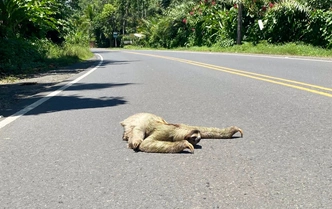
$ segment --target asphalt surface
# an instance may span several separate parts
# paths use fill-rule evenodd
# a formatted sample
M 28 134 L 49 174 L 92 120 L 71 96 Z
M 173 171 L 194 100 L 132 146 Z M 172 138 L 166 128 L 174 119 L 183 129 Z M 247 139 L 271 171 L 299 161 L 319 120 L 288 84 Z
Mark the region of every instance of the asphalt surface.
M 194 208 L 332 208 L 332 62 L 328 60 L 210 53 L 200 53 L 157 51 L 112 51 L 97 49 L 93 51 L 103 57 L 101 65 L 88 75 L 15 120 L 0 129 L 0 208 Z M 156 154 L 136 152 L 126 148 L 126 144 L 122 139 L 122 128 L 118 122 L 137 112 L 150 112 L 163 117 L 168 122 L 195 125 L 222 127 L 236 125 L 244 129 L 244 137 L 225 140 L 206 139 L 201 141 L 194 154 L 185 153 L 175 154 Z M 43 98 L 46 94 L 41 94 L 33 98 Z M 87 72 L 74 76 L 72 81 Z

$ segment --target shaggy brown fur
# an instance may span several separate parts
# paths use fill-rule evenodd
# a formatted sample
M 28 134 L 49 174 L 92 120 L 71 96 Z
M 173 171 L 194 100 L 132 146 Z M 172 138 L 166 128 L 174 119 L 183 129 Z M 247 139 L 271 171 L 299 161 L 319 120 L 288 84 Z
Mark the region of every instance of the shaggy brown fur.
M 124 127 L 123 140 L 128 141 L 128 148 L 129 148 L 146 152 L 173 153 L 180 152 L 188 148 L 193 154 L 194 150 L 194 146 L 202 139 L 212 138 L 221 139 L 231 138 L 235 133 L 240 132 L 242 138 L 243 136 L 243 132 L 240 128 L 233 126 L 223 129 L 207 127 L 193 126 L 182 124 L 169 124 L 162 118 L 153 114 L 147 113 L 139 113 L 129 117 L 120 123 Z

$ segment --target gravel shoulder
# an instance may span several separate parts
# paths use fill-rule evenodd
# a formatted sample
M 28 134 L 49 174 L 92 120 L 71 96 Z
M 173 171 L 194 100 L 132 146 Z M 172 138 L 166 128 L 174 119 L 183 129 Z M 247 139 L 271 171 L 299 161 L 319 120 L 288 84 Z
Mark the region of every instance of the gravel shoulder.
M 14 113 L 25 106 L 30 102 L 39 98 L 35 95 L 42 92 L 46 92 L 53 91 L 56 85 L 67 80 L 81 72 L 86 70 L 98 64 L 98 58 L 95 56 L 89 60 L 71 65 L 71 66 L 42 73 L 30 75 L 29 77 L 22 79 L 17 80 L 13 82 L 7 83 L 0 81 L 0 120 Z

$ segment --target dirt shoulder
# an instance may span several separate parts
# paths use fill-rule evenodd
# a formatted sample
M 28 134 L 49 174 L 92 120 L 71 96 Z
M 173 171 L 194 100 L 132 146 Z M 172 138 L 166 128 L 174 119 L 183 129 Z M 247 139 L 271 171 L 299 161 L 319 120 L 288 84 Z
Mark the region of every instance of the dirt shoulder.
M 31 75 L 28 77 L 10 83 L 0 82 L 0 120 L 5 117 L 9 116 L 19 109 L 24 107 L 29 101 L 33 101 L 34 98 L 38 98 L 34 95 L 43 92 L 53 91 L 55 89 L 55 85 L 67 80 L 81 72 L 86 70 L 92 67 L 97 65 L 99 61 L 95 55 L 92 59 L 63 68 L 49 71 L 48 72 Z

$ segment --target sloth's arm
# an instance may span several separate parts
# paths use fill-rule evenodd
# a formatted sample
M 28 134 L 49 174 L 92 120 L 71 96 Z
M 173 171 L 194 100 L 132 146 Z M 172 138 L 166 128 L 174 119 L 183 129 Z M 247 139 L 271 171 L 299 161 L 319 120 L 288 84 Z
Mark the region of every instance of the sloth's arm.
M 194 148 L 192 144 L 191 144 L 186 140 L 176 141 L 172 142 L 168 141 L 161 141 L 155 140 L 153 135 L 147 138 L 140 144 L 139 149 L 140 150 L 144 152 L 155 153 L 177 153 L 182 151 L 185 149 L 189 149 L 192 154 L 194 152 Z

